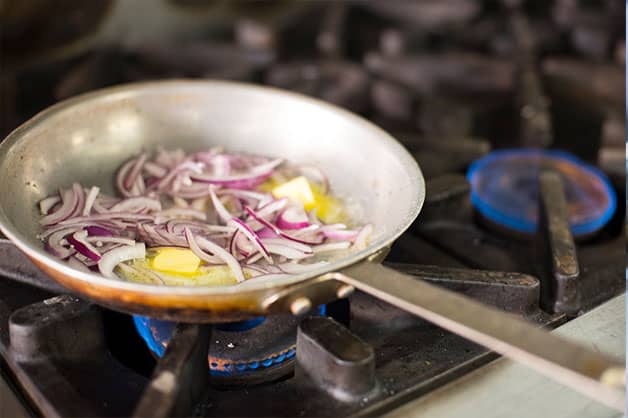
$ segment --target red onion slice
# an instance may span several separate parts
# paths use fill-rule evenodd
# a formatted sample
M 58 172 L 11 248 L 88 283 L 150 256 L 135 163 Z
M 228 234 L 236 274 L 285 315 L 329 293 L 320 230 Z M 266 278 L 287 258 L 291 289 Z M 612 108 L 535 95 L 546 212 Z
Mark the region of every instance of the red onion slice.
M 51 225 L 62 222 L 71 216 L 75 209 L 77 204 L 78 198 L 73 190 L 66 190 L 61 193 L 62 199 L 62 203 L 61 207 L 51 214 L 45 216 L 40 220 L 40 224 L 46 226 Z
M 85 203 L 86 198 L 85 191 L 81 185 L 75 182 L 72 186 L 73 193 L 75 194 L 77 200 L 75 208 L 70 217 L 78 216 L 82 213 Z
M 214 186 L 210 186 L 209 189 L 210 196 L 214 207 L 218 215 L 222 220 L 226 224 L 230 224 L 229 223 L 233 217 L 225 207 L 217 196 L 214 190 Z
M 156 163 L 150 161 L 146 161 L 143 167 L 144 171 L 150 175 L 155 177 L 160 178 L 167 174 L 168 170 L 165 168 Z
M 139 212 L 143 210 L 156 211 L 161 211 L 162 207 L 160 202 L 157 200 L 145 197 L 131 197 L 120 202 L 116 204 L 109 209 L 109 213 L 127 212 Z
M 202 221 L 206 221 L 206 214 L 202 212 L 195 209 L 189 208 L 173 208 L 171 209 L 163 210 L 156 215 L 155 219 L 155 223 L 159 224 L 164 223 L 173 218 L 180 218 L 184 217 L 191 218 Z
M 90 225 L 85 228 L 88 233 L 88 235 L 93 236 L 113 236 L 113 232 L 105 228 L 103 228 L 99 226 L 94 225 Z
M 301 252 L 308 254 L 312 254 L 312 247 L 298 242 L 292 241 L 286 239 L 280 238 L 273 239 L 272 237 L 268 239 L 263 239 L 262 241 L 264 245 L 280 245 L 295 249 Z
M 72 235 L 67 237 L 68 242 L 81 254 L 90 259 L 97 262 L 101 259 L 101 255 L 99 251 L 86 240 L 87 236 L 87 231 L 82 230 L 76 232 Z
M 90 213 L 93 205 L 100 191 L 99 187 L 93 186 L 88 193 L 86 198 L 84 207 L 82 212 L 82 216 L 88 216 Z
M 260 239 L 253 230 L 248 227 L 244 222 L 237 218 L 232 218 L 231 222 L 248 238 L 250 242 L 254 244 L 258 251 L 261 253 L 268 263 L 273 264 L 273 261 Z
M 337 251 L 346 249 L 350 247 L 351 243 L 348 241 L 339 241 L 341 242 L 336 242 L 324 244 L 312 247 L 312 251 L 315 253 L 319 253 L 333 251 Z
M 51 196 L 44 199 L 39 202 L 40 213 L 45 216 L 57 203 L 61 202 L 61 197 L 57 196 Z
M 188 242 L 194 239 L 200 248 L 207 251 L 220 258 L 230 267 L 236 277 L 237 281 L 241 282 L 245 280 L 245 278 L 239 263 L 232 255 L 223 248 L 212 242 L 202 237 L 196 236 L 195 238 L 187 228 L 186 231 L 186 237 L 188 238 Z
M 348 230 L 323 230 L 322 233 L 325 237 L 332 239 L 353 241 L 358 235 L 358 231 Z
M 297 260 L 306 258 L 311 256 L 311 253 L 306 253 L 292 247 L 280 244 L 275 244 L 265 243 L 265 247 L 269 253 L 280 255 L 292 260 Z
M 143 168 L 143 166 L 147 159 L 147 153 L 142 153 L 139 157 L 135 159 L 133 164 L 129 170 L 129 173 L 123 181 L 123 184 L 126 189 L 130 189 L 135 183 Z
M 207 174 L 202 174 L 194 173 L 190 175 L 190 179 L 200 182 L 208 183 L 237 189 L 248 188 L 253 188 L 260 184 L 270 176 L 273 170 L 284 161 L 281 159 L 276 159 L 257 166 L 250 169 L 248 173 L 232 176 L 219 176 Z
M 116 187 L 119 193 L 126 197 L 132 197 L 133 195 L 129 187 L 125 187 L 124 182 L 127 177 L 128 172 L 132 169 L 136 159 L 131 159 L 124 164 L 118 171 L 116 178 Z
M 276 234 L 285 239 L 299 243 L 309 245 L 315 245 L 319 244 L 323 242 L 324 238 L 320 238 L 313 241 L 308 241 L 301 238 L 296 237 L 286 233 L 271 223 L 267 221 L 261 217 L 254 211 L 248 207 L 245 207 L 246 212 L 256 221 L 262 225 L 272 230 Z
M 98 269 L 103 276 L 114 279 L 118 278 L 113 271 L 118 264 L 122 262 L 134 259 L 144 259 L 146 256 L 146 249 L 144 243 L 138 243 L 134 245 L 118 247 L 109 251 L 103 255 L 98 263 Z
M 59 222 L 59 224 L 65 225 L 69 224 L 73 224 L 83 222 L 92 222 L 109 220 L 116 219 L 122 219 L 130 221 L 153 220 L 154 216 L 145 214 L 127 213 L 121 212 L 116 213 L 112 213 L 92 215 L 87 216 L 83 217 L 77 217 Z
M 65 237 L 76 232 L 78 228 L 74 227 L 60 230 L 50 235 L 47 241 L 47 245 L 50 252 L 54 255 L 62 259 L 64 259 L 68 257 L 77 251 L 72 248 L 66 248 L 62 242 L 65 241 Z
M 305 212 L 302 207 L 294 206 L 290 206 L 283 211 L 278 217 L 276 223 L 279 228 L 287 230 L 298 230 L 309 226 L 309 220 Z
M 84 240 L 90 243 L 94 243 L 97 247 L 105 243 L 113 243 L 125 245 L 134 245 L 136 244 L 135 240 L 127 238 L 120 237 L 104 236 L 87 236 Z

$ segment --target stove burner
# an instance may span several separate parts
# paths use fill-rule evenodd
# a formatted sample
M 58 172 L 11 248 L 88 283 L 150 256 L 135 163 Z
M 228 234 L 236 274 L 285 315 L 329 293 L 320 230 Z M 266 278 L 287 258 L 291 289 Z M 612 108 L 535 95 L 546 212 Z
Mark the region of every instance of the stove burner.
M 255 384 L 275 380 L 291 373 L 293 369 L 296 344 L 297 319 L 290 315 L 275 315 L 268 317 L 260 317 L 245 321 L 214 325 L 208 355 L 209 368 L 212 382 L 220 386 L 231 386 L 243 384 Z M 135 327 L 151 351 L 158 357 L 162 357 L 177 323 L 133 315 Z M 321 316 L 326 314 L 326 307 L 322 305 L 314 313 Z
M 471 201 L 478 212 L 492 223 L 509 230 L 527 234 L 535 233 L 538 221 L 539 175 L 542 170 L 554 170 L 560 174 L 564 184 L 572 233 L 576 236 L 589 235 L 601 229 L 611 218 L 616 208 L 616 197 L 608 180 L 602 172 L 566 152 L 523 149 L 516 150 L 504 150 L 493 152 L 473 163 L 469 169 L 467 177 L 471 185 Z

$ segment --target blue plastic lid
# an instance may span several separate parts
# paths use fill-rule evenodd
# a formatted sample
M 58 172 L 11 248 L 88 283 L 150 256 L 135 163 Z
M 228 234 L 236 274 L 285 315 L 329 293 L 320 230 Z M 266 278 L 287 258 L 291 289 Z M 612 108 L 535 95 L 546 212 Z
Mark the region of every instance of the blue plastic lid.
M 562 175 L 568 208 L 569 220 L 574 236 L 590 234 L 602 228 L 611 218 L 616 209 L 616 199 L 615 194 L 606 176 L 596 168 L 567 153 L 553 150 L 523 149 L 495 151 L 474 162 L 468 170 L 467 177 L 471 185 L 471 202 L 480 214 L 500 226 L 523 233 L 534 233 L 537 228 L 539 212 L 539 174 L 542 169 L 552 168 Z

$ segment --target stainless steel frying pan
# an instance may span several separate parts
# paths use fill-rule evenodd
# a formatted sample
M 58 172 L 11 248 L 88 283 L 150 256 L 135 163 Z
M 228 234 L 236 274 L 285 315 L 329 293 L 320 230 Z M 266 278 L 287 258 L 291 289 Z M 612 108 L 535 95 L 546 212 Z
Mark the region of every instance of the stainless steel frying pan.
M 128 85 L 94 92 L 61 103 L 46 110 L 15 130 L 0 146 L 0 228 L 35 264 L 68 289 L 113 309 L 183 322 L 212 322 L 231 321 L 277 312 L 303 313 L 311 307 L 349 294 L 355 287 L 502 354 L 526 364 L 617 409 L 624 409 L 624 367 L 619 363 L 459 295 L 428 284 L 378 264 L 376 260 L 418 216 L 426 193 L 420 168 L 402 146 L 382 130 L 355 115 L 319 101 L 283 91 L 236 83 L 212 81 L 170 81 Z M 45 252 L 36 235 L 39 231 L 37 201 L 76 180 L 85 185 L 99 185 L 104 192 L 113 193 L 114 172 L 121 162 L 143 150 L 152 150 L 160 145 L 169 148 L 179 147 L 189 151 L 220 145 L 230 150 L 285 158 L 291 161 L 316 165 L 329 175 L 334 193 L 347 198 L 357 221 L 373 223 L 375 229 L 369 248 L 332 259 L 327 268 L 294 277 L 263 281 L 251 280 L 235 287 L 170 287 L 127 282 L 75 270 Z

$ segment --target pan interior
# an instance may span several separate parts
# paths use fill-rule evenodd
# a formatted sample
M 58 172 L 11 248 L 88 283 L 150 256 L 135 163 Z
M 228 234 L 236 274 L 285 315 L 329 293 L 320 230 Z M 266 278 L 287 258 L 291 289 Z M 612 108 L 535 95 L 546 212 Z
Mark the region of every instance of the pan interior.
M 389 244 L 406 229 L 418 214 L 424 199 L 424 182 L 418 166 L 401 145 L 380 129 L 355 115 L 317 100 L 275 89 L 228 82 L 206 81 L 170 81 L 134 84 L 95 92 L 63 102 L 43 112 L 12 133 L 0 146 L 0 226 L 5 234 L 29 255 L 77 278 L 107 286 L 139 289 L 153 292 L 186 293 L 199 291 L 199 287 L 168 287 L 118 281 L 74 270 L 45 252 L 36 235 L 39 231 L 37 201 L 77 180 L 86 186 L 97 185 L 106 193 L 114 193 L 113 184 L 115 170 L 125 160 L 143 150 L 151 151 L 161 146 L 167 149 L 181 148 L 189 152 L 215 146 L 223 146 L 226 150 L 283 158 L 298 164 L 312 164 L 323 170 L 329 177 L 333 193 L 346 200 L 355 223 L 371 223 L 375 227 L 370 246 L 366 250 L 345 254 L 331 261 L 327 269 L 285 279 L 234 286 L 202 288 L 210 293 L 230 293 L 242 288 L 265 288 L 294 282 L 351 264 Z

